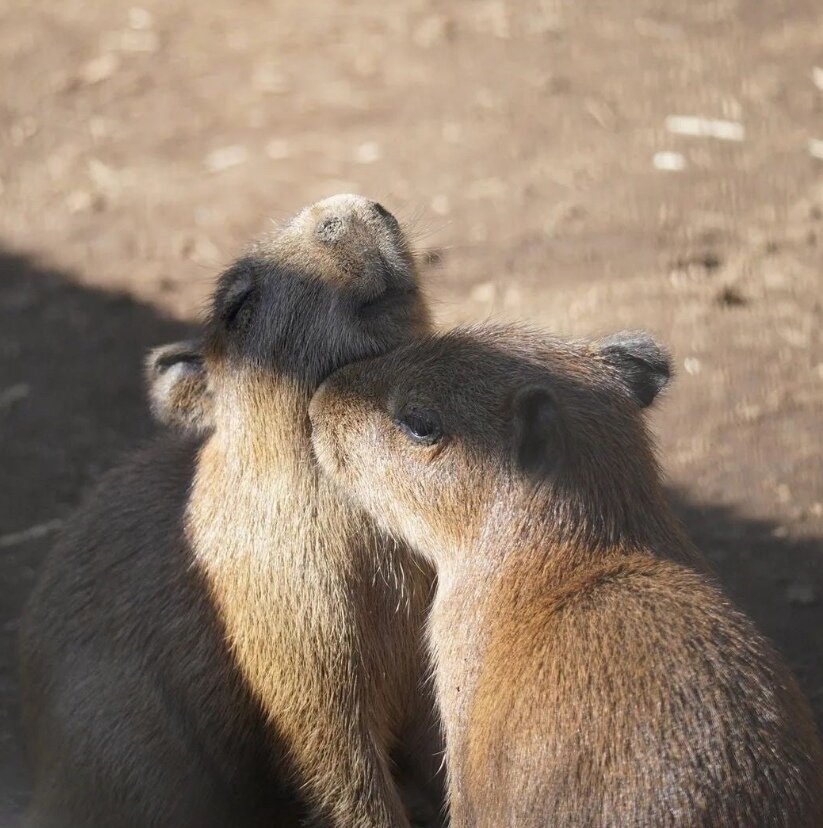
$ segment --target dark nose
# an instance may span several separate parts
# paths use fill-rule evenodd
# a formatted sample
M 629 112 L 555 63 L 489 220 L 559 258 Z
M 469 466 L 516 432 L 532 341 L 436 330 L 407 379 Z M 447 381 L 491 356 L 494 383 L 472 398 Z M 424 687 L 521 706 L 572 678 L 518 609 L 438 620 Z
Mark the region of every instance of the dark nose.
M 337 195 L 319 202 L 308 209 L 317 222 L 313 229 L 317 239 L 322 243 L 331 245 L 343 241 L 347 234 L 358 226 L 374 229 L 379 226 L 395 233 L 400 228 L 394 216 L 380 204 L 365 197 L 353 195 Z
M 399 223 L 392 213 L 391 213 L 378 202 L 373 202 L 373 210 L 390 230 L 399 230 Z

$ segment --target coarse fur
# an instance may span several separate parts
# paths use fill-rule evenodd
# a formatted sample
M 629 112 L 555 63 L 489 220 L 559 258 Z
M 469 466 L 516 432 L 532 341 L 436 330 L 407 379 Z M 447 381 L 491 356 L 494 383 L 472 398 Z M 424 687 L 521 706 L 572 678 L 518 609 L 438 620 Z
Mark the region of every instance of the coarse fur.
M 467 826 L 815 826 L 823 824 L 823 754 L 810 711 L 789 671 L 747 618 L 730 604 L 669 509 L 641 411 L 667 382 L 670 372 L 667 354 L 646 334 L 622 334 L 597 342 L 565 342 L 523 330 L 491 328 L 455 331 L 340 370 L 321 386 L 310 407 L 314 446 L 321 466 L 338 485 L 400 539 L 410 542 L 438 571 L 438 589 L 428 626 L 438 697 L 446 737 L 452 826 Z
M 204 435 L 214 427 L 212 392 L 209 387 L 202 351 L 202 344 L 194 339 L 159 347 L 151 350 L 145 362 L 145 377 L 151 413 L 158 422 L 174 429 L 194 435 Z
M 349 361 L 379 354 L 427 330 L 429 323 L 411 254 L 394 218 L 373 201 L 341 195 L 309 207 L 233 265 L 219 280 L 202 343 L 181 343 L 152 354 L 147 367 L 155 417 L 178 427 L 106 479 L 72 521 L 46 564 L 27 611 L 21 638 L 26 725 L 36 773 L 36 790 L 29 816 L 30 825 L 233 826 L 309 822 L 329 826 L 401 826 L 409 824 L 392 772 L 410 789 L 424 791 L 425 818 L 438 818 L 437 741 L 421 636 L 433 575 L 332 490 L 312 461 L 307 412 L 312 393 L 325 375 Z

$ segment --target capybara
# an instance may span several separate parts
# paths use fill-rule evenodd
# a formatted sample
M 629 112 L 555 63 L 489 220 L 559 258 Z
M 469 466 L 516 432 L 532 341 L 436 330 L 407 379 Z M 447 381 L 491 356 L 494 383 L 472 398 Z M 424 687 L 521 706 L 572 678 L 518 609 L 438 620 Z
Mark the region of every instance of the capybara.
M 521 330 L 490 327 L 457 331 L 403 347 L 389 355 L 341 369 L 321 386 L 310 407 L 314 446 L 323 470 L 390 532 L 436 566 L 439 583 L 428 629 L 438 698 L 446 735 L 452 826 L 645 826 L 823 826 L 822 749 L 807 705 L 787 668 L 745 615 L 730 604 L 669 509 L 642 413 L 670 378 L 668 355 L 646 334 L 623 334 L 592 342 L 566 342 Z
M 290 824 L 293 799 L 314 825 L 399 827 L 409 823 L 392 771 L 414 786 L 432 785 L 434 814 L 439 812 L 436 780 L 431 779 L 437 749 L 421 634 L 434 576 L 404 546 L 386 538 L 321 475 L 312 458 L 307 411 L 313 391 L 330 372 L 352 360 L 378 355 L 425 332 L 430 324 L 411 252 L 395 218 L 378 204 L 356 196 L 338 196 L 312 205 L 262 241 L 221 274 L 197 358 L 168 354 L 168 366 L 188 362 L 190 401 L 203 393 L 204 405 L 103 480 L 66 528 L 45 564 L 21 630 L 24 717 L 37 778 L 29 823 L 66 826 L 226 826 Z M 171 402 L 160 381 L 154 404 Z

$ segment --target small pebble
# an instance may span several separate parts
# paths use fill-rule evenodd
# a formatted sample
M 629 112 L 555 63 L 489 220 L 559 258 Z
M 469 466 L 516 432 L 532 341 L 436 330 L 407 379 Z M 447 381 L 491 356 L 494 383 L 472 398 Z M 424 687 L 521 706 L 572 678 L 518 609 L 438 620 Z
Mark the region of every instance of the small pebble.
M 741 123 L 732 121 L 706 118 L 699 116 L 689 116 L 674 115 L 666 117 L 665 128 L 670 133 L 695 137 L 710 137 L 722 140 L 733 141 L 742 141 L 745 137 L 745 128 Z
M 8 408 L 29 396 L 31 388 L 29 384 L 25 383 L 19 383 L 0 391 L 0 410 Z
M 81 67 L 79 74 L 81 81 L 88 85 L 93 85 L 108 79 L 116 72 L 120 65 L 120 61 L 117 55 L 109 52 L 101 55 L 89 61 Z
M 681 153 L 670 151 L 662 151 L 654 154 L 653 159 L 653 164 L 656 169 L 668 171 L 681 171 L 685 169 L 686 165 L 686 159 Z
M 817 597 L 813 587 L 807 584 L 796 583 L 788 586 L 785 591 L 785 596 L 789 603 L 800 606 L 810 606 L 816 603 Z

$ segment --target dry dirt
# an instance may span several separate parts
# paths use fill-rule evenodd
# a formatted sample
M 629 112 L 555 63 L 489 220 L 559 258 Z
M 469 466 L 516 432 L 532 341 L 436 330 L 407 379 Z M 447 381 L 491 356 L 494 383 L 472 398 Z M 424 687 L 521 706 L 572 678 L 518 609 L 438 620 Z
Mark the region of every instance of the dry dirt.
M 526 318 L 559 332 L 581 334 L 644 326 L 671 345 L 680 376 L 652 418 L 674 501 L 732 593 L 786 653 L 823 722 L 823 481 L 820 452 L 823 435 L 823 157 L 823 77 L 823 6 L 814 0 L 763 3 L 756 0 L 638 1 L 408 2 L 162 2 L 0 0 L 0 710 L 0 823 L 6 824 L 25 796 L 27 781 L 16 724 L 15 643 L 18 613 L 55 530 L 96 475 L 151 432 L 140 382 L 140 361 L 146 347 L 178 337 L 197 317 L 213 277 L 268 222 L 334 191 L 356 191 L 376 197 L 413 226 L 441 321 Z M 696 136 L 675 134 L 665 125 L 672 114 L 730 121 Z

